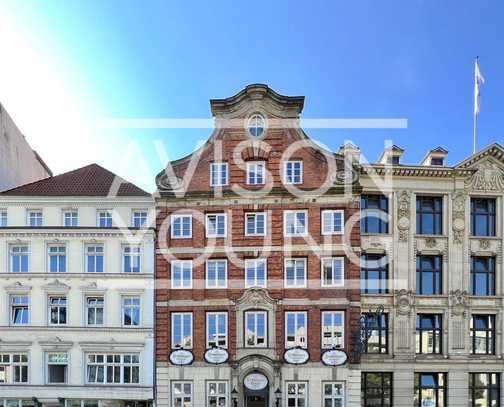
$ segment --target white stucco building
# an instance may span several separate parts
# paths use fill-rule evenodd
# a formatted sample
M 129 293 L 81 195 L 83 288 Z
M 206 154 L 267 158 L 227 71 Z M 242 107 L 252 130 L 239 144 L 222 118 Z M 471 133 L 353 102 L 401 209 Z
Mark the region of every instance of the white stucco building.
M 148 406 L 153 397 L 153 312 L 154 232 L 150 227 L 153 217 L 153 202 L 150 195 L 95 164 L 0 193 L 0 407 L 64 405 L 70 407 Z
M 0 105 L 0 191 L 1 191 L 51 176 L 52 174 L 50 170 L 36 152 L 32 150 L 25 138 L 1 104 Z

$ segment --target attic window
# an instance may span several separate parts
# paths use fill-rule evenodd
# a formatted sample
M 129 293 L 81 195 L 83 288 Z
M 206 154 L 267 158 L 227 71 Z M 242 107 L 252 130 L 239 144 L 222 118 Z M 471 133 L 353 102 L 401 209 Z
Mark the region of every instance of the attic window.
M 398 165 L 399 163 L 400 157 L 398 156 L 390 156 L 388 159 L 388 163 L 394 165 Z
M 444 161 L 443 158 L 437 157 L 432 157 L 431 160 L 431 165 L 436 166 L 442 166 L 444 165 Z
M 259 114 L 254 114 L 249 118 L 247 127 L 249 134 L 253 137 L 257 138 L 263 136 L 266 127 L 265 120 L 263 116 Z

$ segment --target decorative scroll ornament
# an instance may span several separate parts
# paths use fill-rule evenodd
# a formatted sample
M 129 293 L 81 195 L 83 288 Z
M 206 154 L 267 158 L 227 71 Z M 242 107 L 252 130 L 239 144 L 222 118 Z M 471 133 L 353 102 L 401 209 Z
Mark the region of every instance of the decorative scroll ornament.
M 394 297 L 396 313 L 398 315 L 405 315 L 409 316 L 410 315 L 415 303 L 414 293 L 410 290 L 402 289 L 400 290 L 395 290 L 395 299 Z
M 451 316 L 466 316 L 468 309 L 467 291 L 457 290 L 453 290 L 455 291 L 450 291 L 449 296 L 449 302 L 451 310 Z
M 477 166 L 477 170 L 465 183 L 466 189 L 470 189 L 474 191 L 491 192 L 500 192 L 504 191 L 504 171 L 496 164 L 490 161 L 486 161 Z
M 236 305 L 245 305 L 253 307 L 262 306 L 270 304 L 275 304 L 277 301 L 269 295 L 266 289 L 260 288 L 251 288 L 246 290 L 241 297 L 236 300 Z
M 465 229 L 465 212 L 466 198 L 466 194 L 462 192 L 458 192 L 453 195 L 452 202 L 452 222 L 453 238 L 453 242 L 459 244 L 463 242 L 464 233 Z
M 410 227 L 410 192 L 406 191 L 402 191 L 398 197 L 398 222 L 397 222 L 399 233 L 399 241 L 407 241 Z

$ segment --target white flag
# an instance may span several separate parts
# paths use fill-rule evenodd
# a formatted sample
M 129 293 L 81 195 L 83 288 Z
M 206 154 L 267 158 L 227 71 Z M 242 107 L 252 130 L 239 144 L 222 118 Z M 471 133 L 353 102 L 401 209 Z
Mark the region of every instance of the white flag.
M 474 94 L 474 115 L 478 115 L 480 110 L 480 88 L 483 83 L 484 83 L 484 79 L 480 71 L 478 62 L 478 58 L 477 57 L 475 61 Z

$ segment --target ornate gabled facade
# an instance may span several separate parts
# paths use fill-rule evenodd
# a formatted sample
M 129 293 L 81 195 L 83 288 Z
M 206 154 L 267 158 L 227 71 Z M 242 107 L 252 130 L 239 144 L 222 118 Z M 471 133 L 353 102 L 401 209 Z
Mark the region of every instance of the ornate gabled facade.
M 361 184 L 363 188 L 361 206 L 369 218 L 361 220 L 362 263 L 361 280 L 363 313 L 385 305 L 378 322 L 372 320 L 366 355 L 361 358 L 363 381 L 370 382 L 369 391 L 363 388 L 364 406 L 468 406 L 502 405 L 504 339 L 503 335 L 504 283 L 503 277 L 504 185 L 504 148 L 494 143 L 451 168 L 439 160 L 435 165 L 425 158 L 422 165 L 392 164 L 370 164 L 362 166 Z M 445 158 L 447 151 L 439 148 L 431 151 L 432 157 Z M 377 387 L 387 400 L 375 396 Z
M 208 141 L 191 155 L 173 162 L 158 176 L 157 217 L 156 314 L 156 397 L 158 406 L 237 406 L 260 407 L 284 405 L 358 405 L 360 397 L 360 371 L 354 346 L 360 311 L 359 288 L 359 199 L 358 168 L 342 154 L 325 151 L 307 137 L 298 124 L 304 97 L 283 97 L 264 85 L 250 85 L 233 97 L 210 101 L 216 127 Z M 324 359 L 339 366 L 325 366 L 321 356 L 329 350 Z

